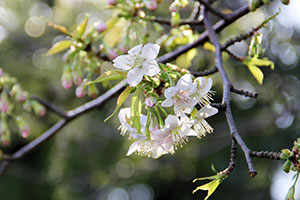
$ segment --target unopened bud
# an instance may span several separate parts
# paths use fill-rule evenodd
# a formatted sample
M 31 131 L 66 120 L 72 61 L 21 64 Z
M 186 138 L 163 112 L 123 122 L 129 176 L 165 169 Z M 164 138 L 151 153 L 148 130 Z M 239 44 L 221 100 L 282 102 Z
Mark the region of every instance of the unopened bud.
M 32 101 L 31 102 L 31 103 L 33 110 L 35 114 L 40 116 L 41 117 L 45 116 L 46 112 L 46 108 L 38 102 L 34 100 Z
M 117 56 L 118 58 L 118 52 L 117 54 L 116 50 L 112 50 L 108 52 L 108 56 L 110 60 L 112 60 L 116 58 Z
M 17 123 L 21 133 L 21 135 L 24 139 L 25 138 L 29 136 L 31 131 L 30 128 L 24 120 L 19 116 L 17 118 Z
M 96 98 L 97 97 L 99 93 L 97 88 L 95 84 L 90 84 L 88 87 L 88 96 L 93 97 L 91 98 Z
M 71 88 L 73 84 L 72 79 L 72 75 L 71 70 L 69 65 L 66 65 L 64 68 L 64 69 L 61 80 L 62 81 L 62 85 L 65 89 L 69 89 Z
M 106 2 L 107 4 L 112 6 L 117 4 L 117 0 L 107 0 Z
M 0 70 L 0 78 L 3 74 L 3 71 L 1 67 Z
M 1 93 L 0 102 L 0 112 L 7 113 L 9 112 L 9 103 L 7 95 L 5 92 L 3 92 Z
M 79 64 L 76 58 L 74 61 L 75 62 L 73 62 L 71 67 L 72 71 L 73 83 L 74 81 L 75 85 L 81 85 L 82 81 L 82 76 L 83 76 L 81 71 L 80 68 Z
M 146 0 L 145 3 L 146 8 L 151 11 L 155 11 L 157 8 L 157 2 L 154 0 Z
M 152 97 L 149 97 L 145 99 L 145 103 L 147 107 L 152 108 L 156 103 L 156 99 Z
M 81 85 L 82 86 L 78 86 L 76 89 L 75 93 L 78 98 L 84 97 L 87 93 L 86 91 L 86 87 Z
M 99 22 L 94 25 L 96 30 L 100 33 L 104 32 L 107 28 L 106 24 L 103 22 Z

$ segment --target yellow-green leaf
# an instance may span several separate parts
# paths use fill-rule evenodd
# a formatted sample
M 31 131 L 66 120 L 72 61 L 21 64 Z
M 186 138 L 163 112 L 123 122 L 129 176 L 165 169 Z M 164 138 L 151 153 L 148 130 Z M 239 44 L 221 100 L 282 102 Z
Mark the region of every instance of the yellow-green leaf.
M 64 50 L 68 48 L 72 45 L 72 41 L 68 40 L 62 40 L 64 41 L 60 41 L 56 43 L 50 48 L 46 54 L 47 56 L 52 55 L 59 52 Z
M 270 67 L 273 71 L 274 67 L 274 63 L 267 58 L 260 59 L 253 57 L 255 58 L 252 58 L 250 62 L 255 65 L 260 66 L 270 66 Z
M 105 32 L 104 39 L 105 43 L 111 47 L 113 47 L 117 45 L 122 39 L 125 35 L 127 31 L 125 30 L 128 28 L 128 24 L 125 18 L 113 18 L 108 22 L 107 26 L 107 30 Z
M 262 85 L 264 76 L 262 72 L 259 68 L 254 65 L 248 65 L 248 68 L 251 73 L 260 85 Z
M 141 89 L 138 85 L 134 96 L 132 96 L 131 103 L 131 117 L 133 121 L 134 125 L 136 128 L 138 133 L 140 133 L 141 130 L 140 119 L 142 108 L 141 93 Z
M 197 49 L 195 48 L 194 48 L 190 50 L 186 53 L 180 56 L 176 59 L 176 65 L 180 67 L 181 68 L 187 68 L 191 66 L 193 58 L 195 57 L 197 53 Z
M 82 35 L 83 35 L 86 29 L 88 22 L 89 17 L 90 16 L 86 15 L 84 21 L 78 26 L 76 30 L 80 38 Z
M 49 21 L 47 21 L 49 20 L 43 17 L 40 18 L 45 21 L 49 27 L 52 27 L 57 30 L 61 31 L 61 32 L 66 34 L 70 36 L 72 36 L 71 34 L 66 27 L 63 27 L 65 26 L 55 24 Z
M 215 51 L 215 46 L 209 42 L 205 42 L 203 46 L 204 49 L 210 51 L 214 53 Z
M 111 118 L 118 110 L 124 102 L 128 97 L 129 96 L 131 91 L 131 87 L 128 86 L 120 95 L 118 98 L 117 102 L 117 106 L 113 113 L 108 117 L 104 120 L 105 122 Z
M 104 73 L 99 76 L 96 80 L 87 82 L 86 84 L 85 82 L 85 85 L 89 85 L 95 83 L 104 82 L 102 81 L 116 80 L 124 78 L 128 75 L 127 74 L 126 72 L 118 71 L 108 71 Z

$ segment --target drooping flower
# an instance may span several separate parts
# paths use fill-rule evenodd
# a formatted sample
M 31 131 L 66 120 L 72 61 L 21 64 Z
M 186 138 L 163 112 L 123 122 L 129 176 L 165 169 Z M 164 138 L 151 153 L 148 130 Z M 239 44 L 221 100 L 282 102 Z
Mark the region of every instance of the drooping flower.
M 197 113 L 197 117 L 194 121 L 194 130 L 195 130 L 197 134 L 196 136 L 199 138 L 201 138 L 201 136 L 205 136 L 206 133 L 211 133 L 213 132 L 213 128 L 206 122 L 205 118 L 207 118 L 214 115 L 218 113 L 218 109 L 215 108 L 208 104 L 208 105 L 203 106 Z
M 191 96 L 196 92 L 197 88 L 197 84 L 192 82 L 192 78 L 190 74 L 186 74 L 180 78 L 177 83 L 176 87 L 170 87 L 165 90 L 164 94 L 166 98 L 161 104 L 163 107 L 167 107 L 174 106 L 174 110 L 176 115 L 186 115 L 183 113 L 189 114 L 191 113 L 194 107 L 197 103 L 197 99 L 195 97 Z
M 212 84 L 212 79 L 210 78 L 206 79 L 203 77 L 197 77 L 194 81 L 194 82 L 197 86 L 197 89 L 193 96 L 197 99 L 198 103 L 204 105 L 209 103 L 211 99 L 211 94 L 212 94 L 211 90 Z
M 130 108 L 124 108 L 122 109 L 121 109 L 118 115 L 119 119 L 119 120 L 121 124 L 119 128 L 119 129 L 121 132 L 120 134 L 123 136 L 127 134 L 129 135 L 129 138 L 132 138 L 132 135 L 137 134 L 137 131 L 136 128 L 135 128 L 131 126 L 129 120 L 130 122 L 131 113 Z M 143 130 L 146 124 L 147 118 L 145 115 L 141 115 L 140 118 L 140 123 L 142 128 L 141 129 Z M 138 134 L 138 135 L 142 135 L 140 134 Z
M 140 83 L 142 80 L 144 75 L 153 76 L 154 76 L 160 72 L 160 69 L 156 60 L 155 59 L 157 56 L 159 52 L 160 47 L 156 44 L 149 43 L 144 46 L 143 45 L 139 45 L 134 47 L 128 51 L 128 55 L 122 55 L 113 60 L 114 64 L 115 67 L 122 70 L 127 71 L 128 71 L 127 77 L 127 81 L 131 87 L 133 87 Z

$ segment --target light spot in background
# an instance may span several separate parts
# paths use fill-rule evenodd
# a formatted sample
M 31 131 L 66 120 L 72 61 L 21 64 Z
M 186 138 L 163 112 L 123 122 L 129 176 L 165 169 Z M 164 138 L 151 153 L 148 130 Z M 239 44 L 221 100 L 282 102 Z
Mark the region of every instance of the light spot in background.
M 248 109 L 254 106 L 256 100 L 253 98 L 243 97 L 245 96 L 239 95 L 232 95 L 233 99 L 236 103 L 237 106 L 242 109 Z M 239 81 L 232 84 L 237 88 L 244 88 L 242 89 L 248 91 L 252 92 L 256 92 L 255 91 L 252 85 L 247 81 Z M 250 72 L 249 73 L 250 75 Z
M 287 6 L 281 5 L 281 11 L 280 15 L 276 17 L 276 18 L 282 26 L 287 27 L 299 27 L 300 23 L 300 11 L 299 13 L 300 7 L 300 1 L 298 0 L 294 0 L 289 2 L 291 3 Z M 278 10 L 278 4 L 280 3 L 278 0 L 277 5 L 275 2 L 273 5 L 273 10 L 277 12 Z
M 294 120 L 294 116 L 290 113 L 288 112 L 286 112 L 284 113 L 280 115 L 278 115 L 280 116 L 276 118 L 275 123 L 277 127 L 283 129 L 287 128 L 291 126 Z
M 120 188 L 117 188 L 115 189 L 111 192 L 110 193 L 107 197 L 107 200 L 129 200 L 129 198 L 128 194 L 124 189 Z
M 25 26 L 25 31 L 29 36 L 34 37 L 40 37 L 45 31 L 46 27 L 45 23 L 41 18 L 37 17 L 31 17 L 26 21 Z
M 293 69 L 296 65 L 294 64 L 297 64 L 297 58 L 298 60 L 295 50 L 291 44 L 287 43 L 282 43 L 284 44 L 279 45 L 278 54 L 280 59 L 283 64 L 287 65 L 289 66 L 283 66 L 284 71 L 285 70 L 289 70 Z M 289 67 L 290 66 L 292 67 Z
M 5 28 L 0 24 L 0 44 L 7 36 L 7 32 Z
M 133 200 L 152 200 L 154 195 L 152 190 L 148 185 L 144 184 L 135 184 L 129 189 L 130 199 Z
M 275 173 L 272 179 L 272 183 L 271 185 L 270 192 L 272 200 L 283 200 L 289 189 L 292 186 L 293 182 L 293 177 L 295 173 L 291 172 L 287 174 L 280 167 Z M 300 199 L 300 195 L 299 190 L 300 192 L 300 186 L 299 181 L 296 185 L 296 188 L 295 199 Z
M 40 2 L 36 2 L 38 3 L 34 3 L 30 10 L 30 17 L 38 17 L 42 16 L 48 19 L 48 20 L 52 20 L 53 16 L 53 11 L 47 4 Z
M 46 69 L 52 67 L 52 68 L 56 66 L 53 62 L 54 62 L 53 58 L 49 56 L 45 56 L 45 55 L 48 50 L 44 48 L 42 48 L 35 51 L 32 56 L 32 61 L 35 67 L 41 69 Z
M 120 177 L 124 178 L 128 178 L 133 175 L 135 171 L 135 167 L 134 163 L 130 160 L 125 158 L 126 159 L 121 159 L 116 165 L 116 172 Z
M 240 41 L 242 42 L 237 42 L 233 45 L 229 47 L 230 52 L 231 51 L 238 56 L 243 56 L 247 55 L 248 48 L 248 44 L 244 41 Z

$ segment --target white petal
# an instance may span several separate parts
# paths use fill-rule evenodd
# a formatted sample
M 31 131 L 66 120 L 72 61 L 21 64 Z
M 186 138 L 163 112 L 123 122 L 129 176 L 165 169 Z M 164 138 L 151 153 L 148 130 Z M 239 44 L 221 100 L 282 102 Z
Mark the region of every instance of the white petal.
M 121 109 L 118 115 L 120 123 L 122 124 L 127 123 L 127 121 L 130 117 L 130 108 L 124 108 L 122 109 Z
M 202 88 L 204 87 L 206 83 L 206 79 L 202 77 L 198 77 L 193 81 L 198 84 L 199 84 L 199 87 Z
M 177 89 L 180 90 L 185 91 L 190 89 L 192 85 L 193 81 L 192 83 L 192 78 L 190 74 L 186 74 L 180 78 L 177 83 Z
M 138 45 L 134 47 L 128 51 L 128 54 L 132 56 L 137 56 L 141 53 L 142 49 L 142 44 Z
M 139 68 L 134 68 L 128 72 L 127 77 L 127 81 L 131 87 L 133 87 L 137 85 L 142 81 L 143 77 L 144 73 L 143 75 L 143 70 Z
M 169 107 L 173 105 L 173 103 L 172 99 L 168 98 L 166 99 L 160 104 L 164 107 Z
M 150 60 L 145 62 L 144 61 L 143 66 L 144 74 L 146 75 L 153 76 L 159 73 L 160 71 L 160 69 L 157 62 L 154 60 Z
M 152 60 L 156 58 L 158 55 L 160 48 L 161 47 L 157 44 L 155 44 L 149 43 L 145 45 L 142 50 L 142 58 L 144 58 L 148 60 Z
M 142 140 L 146 140 L 147 138 L 147 137 L 141 134 L 131 134 L 131 136 L 133 139 Z
M 127 55 L 123 55 L 119 56 L 115 59 L 113 60 L 114 64 L 113 65 L 117 68 L 124 70 L 126 70 L 126 71 L 130 69 L 131 69 L 131 67 L 133 63 L 132 57 Z
M 215 108 L 209 105 L 206 105 L 200 109 L 197 114 L 199 118 L 207 118 L 218 113 L 218 109 Z
M 147 118 L 148 117 L 142 114 L 140 117 L 140 123 L 142 126 L 146 126 Z
M 177 92 L 178 91 L 176 87 L 170 87 L 166 89 L 165 88 L 164 94 L 167 99 L 173 97 Z
M 151 157 L 156 159 L 163 155 L 167 153 L 164 149 L 164 148 L 159 145 L 155 144 L 157 145 L 155 145 L 152 147 L 152 151 L 150 152 L 152 152 Z
M 126 155 L 128 156 L 135 152 L 137 149 L 138 145 L 138 141 L 136 142 L 135 142 L 130 146 L 128 151 Z
M 212 80 L 213 79 L 209 78 L 207 79 L 207 83 L 202 91 L 204 93 L 206 93 L 211 89 L 212 85 Z
M 165 128 L 169 130 L 176 129 L 174 128 L 178 127 L 179 121 L 178 117 L 177 117 L 174 115 L 169 115 L 165 120 Z
M 174 141 L 173 143 L 173 139 L 171 135 L 170 135 L 164 139 L 163 142 L 168 151 L 170 150 L 173 145 Z
M 188 136 L 198 136 L 198 135 L 194 130 L 190 128 L 186 128 L 184 131 L 185 135 Z

